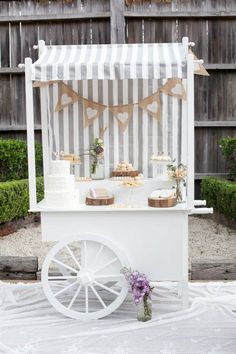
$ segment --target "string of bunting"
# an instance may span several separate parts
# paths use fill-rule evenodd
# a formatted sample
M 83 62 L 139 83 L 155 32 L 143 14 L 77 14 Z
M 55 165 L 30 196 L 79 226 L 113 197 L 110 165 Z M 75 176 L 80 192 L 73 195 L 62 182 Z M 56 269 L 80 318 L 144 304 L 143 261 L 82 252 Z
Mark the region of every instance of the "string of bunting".
M 108 108 L 109 110 L 117 121 L 122 133 L 126 130 L 132 117 L 134 106 L 138 106 L 149 113 L 155 120 L 160 121 L 161 117 L 161 106 L 160 93 L 162 93 L 175 97 L 179 99 L 186 100 L 186 92 L 181 78 L 174 78 L 172 79 L 168 79 L 166 83 L 156 92 L 138 102 L 129 104 L 110 106 L 93 101 L 83 97 L 62 81 L 53 81 L 43 82 L 35 81 L 32 87 L 38 87 L 42 88 L 47 85 L 58 84 L 58 101 L 55 109 L 55 113 L 74 103 L 82 100 L 83 106 L 83 112 L 84 126 L 88 127 Z M 195 68 L 194 73 L 200 75 L 209 76 L 209 74 L 201 63 L 195 63 Z M 190 50 L 196 60 L 198 60 L 194 53 Z
M 87 129 L 103 112 L 107 107 L 117 121 L 120 128 L 123 133 L 126 130 L 128 126 L 133 114 L 133 110 L 134 106 L 138 106 L 149 113 L 152 117 L 158 121 L 160 121 L 161 117 L 161 107 L 160 92 L 176 97 L 180 99 L 186 99 L 186 93 L 181 79 L 169 79 L 165 85 L 161 87 L 158 91 L 136 103 L 121 105 L 110 106 L 99 103 L 88 99 L 83 97 L 63 82 L 58 82 L 58 96 L 59 96 L 57 104 L 54 110 L 57 112 L 70 105 L 76 102 L 81 101 L 83 102 L 83 113 L 84 125 Z M 48 84 L 56 83 L 57 82 L 52 82 Z

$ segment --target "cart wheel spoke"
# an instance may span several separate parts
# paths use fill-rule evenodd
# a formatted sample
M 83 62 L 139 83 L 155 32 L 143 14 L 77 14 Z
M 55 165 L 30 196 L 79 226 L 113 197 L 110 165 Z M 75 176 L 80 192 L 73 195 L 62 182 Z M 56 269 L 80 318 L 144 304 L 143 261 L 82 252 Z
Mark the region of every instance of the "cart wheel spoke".
M 60 261 L 55 258 L 54 258 L 51 260 L 59 265 L 64 267 L 72 271 L 72 272 L 77 274 L 78 272 L 77 270 L 73 268 L 68 265 L 67 265 L 64 263 Z
M 80 264 L 76 258 L 74 254 L 71 250 L 67 244 L 66 248 L 68 252 L 78 267 L 80 271 L 81 268 L 81 265 Z
M 92 266 L 95 265 L 104 248 L 104 245 L 102 244 L 99 249 L 94 258 L 93 263 L 92 261 Z
M 57 275 L 59 276 L 48 276 L 48 280 L 66 280 L 73 279 L 77 279 L 77 276 L 76 275 L 72 276 L 63 276 Z
M 79 294 L 82 286 L 80 285 L 77 290 L 69 304 L 68 309 L 70 309 L 74 303 L 74 302 Z
M 112 264 L 116 262 L 118 259 L 116 256 L 115 258 L 114 258 L 108 262 L 101 266 L 97 269 L 96 269 L 95 273 L 96 273 L 102 270 Z
M 82 267 L 85 268 L 87 267 L 87 242 L 85 241 L 83 241 L 83 252 L 81 256 L 82 258 Z
M 102 288 L 108 291 L 109 292 L 114 294 L 118 296 L 119 294 L 120 293 L 106 286 L 105 285 L 98 282 L 94 280 L 93 283 Z
M 88 312 L 88 288 L 86 285 L 85 290 L 85 310 L 87 314 Z
M 72 287 L 77 283 L 77 279 L 76 281 L 70 284 L 53 295 L 56 297 Z
M 81 320 L 89 320 L 101 318 L 107 316 L 118 308 L 124 300 L 128 291 L 128 285 L 124 277 L 120 272 L 121 268 L 129 265 L 123 253 L 108 240 L 98 236 L 88 235 L 74 237 L 68 237 L 57 244 L 50 250 L 44 262 L 42 270 L 42 281 L 45 294 L 52 305 L 60 312 L 69 317 Z
M 104 308 L 108 307 L 106 305 L 96 290 L 93 285 L 90 285 L 90 287 L 98 299 L 100 303 L 101 303 Z

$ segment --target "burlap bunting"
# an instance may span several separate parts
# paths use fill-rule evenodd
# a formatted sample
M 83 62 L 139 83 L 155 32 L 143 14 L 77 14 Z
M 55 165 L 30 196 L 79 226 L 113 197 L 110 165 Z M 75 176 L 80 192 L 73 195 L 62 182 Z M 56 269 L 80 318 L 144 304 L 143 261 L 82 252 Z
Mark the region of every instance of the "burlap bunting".
M 159 121 L 161 116 L 161 109 L 160 94 L 158 90 L 157 92 L 150 96 L 149 96 L 138 103 L 139 107 L 140 107 L 145 110 L 150 114 L 157 120 Z
M 133 113 L 133 104 L 129 104 L 131 105 L 125 105 L 109 106 L 109 110 L 112 112 L 113 116 L 117 119 L 119 126 L 123 132 L 127 129 L 128 125 Z
M 210 75 L 205 68 L 204 65 L 196 62 L 194 64 L 194 74 L 204 76 L 210 76 Z M 196 56 L 191 49 L 189 49 L 189 53 L 193 54 L 194 58 L 194 60 L 199 60 Z
M 51 85 L 55 83 L 59 83 L 61 81 L 56 80 L 54 81 L 34 81 L 33 86 L 35 88 L 41 88 L 45 87 L 49 85 Z
M 160 89 L 160 91 L 168 95 L 179 98 L 180 99 L 186 100 L 186 94 L 185 89 L 183 85 L 182 80 L 178 78 L 173 78 L 175 79 L 168 79 L 168 81 Z
M 106 106 L 83 98 L 84 119 L 84 126 L 87 127 L 94 122 L 94 120 L 98 118 L 101 113 L 108 107 Z
M 62 82 L 60 82 L 58 88 L 59 88 L 58 97 L 58 102 L 55 108 L 55 112 L 57 112 L 61 110 L 65 107 L 70 105 L 80 100 L 82 97 L 76 92 L 67 85 Z

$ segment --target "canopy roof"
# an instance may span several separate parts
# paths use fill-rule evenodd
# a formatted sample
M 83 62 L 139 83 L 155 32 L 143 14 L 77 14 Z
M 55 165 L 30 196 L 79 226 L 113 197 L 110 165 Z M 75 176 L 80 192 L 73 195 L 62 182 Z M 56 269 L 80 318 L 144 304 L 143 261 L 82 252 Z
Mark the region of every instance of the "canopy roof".
M 32 66 L 32 80 L 42 81 L 55 80 L 73 80 L 106 79 L 110 80 L 119 79 L 149 79 L 170 78 L 175 77 L 182 78 L 186 77 L 186 54 L 182 43 L 169 43 L 155 44 L 120 44 L 98 45 L 75 45 L 53 46 L 46 46 L 38 60 Z

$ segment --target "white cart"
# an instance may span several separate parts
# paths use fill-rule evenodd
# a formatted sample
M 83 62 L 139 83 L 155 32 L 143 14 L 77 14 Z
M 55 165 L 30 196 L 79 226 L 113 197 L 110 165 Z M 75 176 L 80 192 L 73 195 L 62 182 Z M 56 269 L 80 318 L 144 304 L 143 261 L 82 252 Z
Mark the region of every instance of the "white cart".
M 194 194 L 194 59 L 192 54 L 188 54 L 189 47 L 188 38 L 183 38 L 182 43 L 156 44 L 65 46 L 46 46 L 42 40 L 37 47 L 39 51 L 39 58 L 34 64 L 29 57 L 25 60 L 27 125 L 30 201 L 30 211 L 41 213 L 43 241 L 57 241 L 45 259 L 42 271 L 42 281 L 45 294 L 52 305 L 60 312 L 69 317 L 84 320 L 101 318 L 115 311 L 125 299 L 128 291 L 127 283 L 120 271 L 124 266 L 144 272 L 153 281 L 176 281 L 181 291 L 183 308 L 188 306 L 188 215 L 195 213 L 208 213 L 213 211 L 207 208 L 195 209 Z M 99 133 L 101 129 L 107 129 L 104 136 L 105 150 L 105 171 L 106 179 L 102 181 L 78 182 L 76 186 L 80 194 L 80 200 L 75 208 L 62 207 L 48 208 L 43 201 L 37 204 L 36 197 L 33 86 L 34 81 L 40 83 L 40 90 L 44 168 L 44 181 L 46 186 L 50 161 L 53 157 L 53 152 L 62 150 L 66 153 L 80 154 Z M 152 177 L 153 170 L 149 163 L 150 154 L 156 150 L 169 154 L 172 158 L 187 165 L 187 202 L 171 208 L 152 208 L 147 206 L 147 198 L 154 189 L 169 186 L 170 181 L 158 181 Z M 69 85 L 87 99 L 106 105 L 133 104 L 133 116 L 126 131 L 120 131 L 118 122 L 106 109 L 92 125 L 83 126 L 83 111 L 79 101 L 55 113 L 55 107 L 58 101 L 58 84 L 60 80 Z M 187 99 L 183 100 L 162 94 L 162 116 L 159 122 L 137 106 L 138 101 L 150 95 L 172 78 L 181 78 L 187 94 Z M 109 179 L 112 168 L 121 160 L 128 160 L 144 174 L 143 185 L 133 193 L 132 205 L 121 205 L 125 193 L 117 182 Z M 118 206 L 85 206 L 85 194 L 90 187 L 100 187 L 104 186 L 114 193 Z M 84 176 L 89 176 L 89 159 L 85 157 L 80 173 Z

